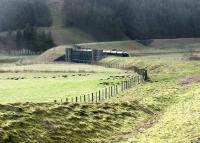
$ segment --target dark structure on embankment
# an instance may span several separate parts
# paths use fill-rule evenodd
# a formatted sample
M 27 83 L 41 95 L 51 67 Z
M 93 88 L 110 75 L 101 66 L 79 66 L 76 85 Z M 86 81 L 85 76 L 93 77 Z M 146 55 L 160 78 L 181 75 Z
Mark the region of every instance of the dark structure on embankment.
M 71 62 L 88 63 L 95 63 L 103 58 L 103 57 L 111 55 L 114 56 L 129 57 L 129 54 L 127 52 L 119 50 L 104 50 L 90 49 L 74 48 L 67 48 L 65 54 L 65 59 L 67 62 Z

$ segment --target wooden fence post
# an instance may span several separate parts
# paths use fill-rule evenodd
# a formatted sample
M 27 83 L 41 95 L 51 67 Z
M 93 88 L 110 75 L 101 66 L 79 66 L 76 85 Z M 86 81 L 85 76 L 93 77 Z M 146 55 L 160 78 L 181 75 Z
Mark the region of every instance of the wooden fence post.
M 94 93 L 92 93 L 92 104 L 94 100 Z
M 110 97 L 110 87 L 108 87 L 108 100 Z
M 144 81 L 147 81 L 148 79 L 148 73 L 146 69 L 144 69 L 143 75 Z
M 68 98 L 66 98 L 66 102 L 68 103 Z
M 76 95 L 76 104 L 78 101 L 78 97 Z
M 106 99 L 106 88 L 102 90 L 104 90 L 104 99 Z
M 111 87 L 111 98 L 113 94 L 113 87 L 111 85 L 110 89 Z
M 98 101 L 98 95 L 96 91 L 96 104 Z
M 103 88 L 102 90 L 102 100 L 106 99 L 105 98 L 105 94 Z
M 86 95 L 84 95 L 84 102 L 86 102 Z
M 104 100 L 104 94 L 102 89 L 101 92 L 101 100 Z
M 101 90 L 99 90 L 99 101 L 101 101 Z

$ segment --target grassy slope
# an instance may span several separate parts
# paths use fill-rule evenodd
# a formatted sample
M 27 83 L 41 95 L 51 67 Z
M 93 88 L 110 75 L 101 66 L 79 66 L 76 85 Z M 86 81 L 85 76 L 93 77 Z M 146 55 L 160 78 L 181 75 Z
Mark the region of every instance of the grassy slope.
M 200 118 L 199 114 L 200 84 L 195 82 L 187 85 L 181 85 L 177 83 L 177 78 L 188 76 L 186 75 L 200 74 L 200 63 L 197 61 L 188 61 L 182 60 L 179 55 L 171 55 L 167 56 L 149 56 L 137 58 L 116 58 L 114 57 L 108 58 L 102 61 L 104 63 L 113 63 L 122 64 L 126 63 L 126 66 L 129 68 L 133 65 L 144 67 L 148 68 L 152 82 L 146 83 L 144 85 L 138 86 L 125 93 L 123 98 L 117 98 L 110 101 L 122 101 L 139 100 L 143 104 L 151 106 L 157 108 L 159 112 L 156 117 L 145 121 L 139 127 L 139 132 L 135 128 L 127 134 L 127 131 L 119 135 L 114 136 L 111 140 L 118 140 L 118 142 L 142 142 L 140 143 L 146 142 L 153 143 L 157 142 L 161 143 L 170 142 L 177 143 L 175 142 L 187 143 L 193 141 L 199 137 L 200 137 L 199 131 L 200 125 L 198 122 Z
M 101 49 L 105 49 L 110 50 L 115 49 L 119 49 L 128 51 L 139 50 L 143 49 L 144 47 L 143 45 L 136 42 L 137 41 L 133 41 L 129 40 L 131 41 L 121 41 L 105 42 L 90 43 L 76 44 L 82 48 L 86 48 Z
M 127 126 L 131 122 L 132 125 L 145 116 L 151 115 L 152 109 L 144 106 L 136 102 L 132 102 L 128 103 L 121 103 L 103 104 L 105 103 L 97 104 L 81 104 L 83 105 L 75 104 L 33 104 L 29 103 L 23 104 L 0 105 L 0 143 L 11 142 L 20 143 L 18 142 L 35 143 L 41 142 L 56 143 L 84 143 L 89 142 L 93 143 L 98 142 L 105 142 L 104 139 L 120 131 L 119 128 L 123 126 Z

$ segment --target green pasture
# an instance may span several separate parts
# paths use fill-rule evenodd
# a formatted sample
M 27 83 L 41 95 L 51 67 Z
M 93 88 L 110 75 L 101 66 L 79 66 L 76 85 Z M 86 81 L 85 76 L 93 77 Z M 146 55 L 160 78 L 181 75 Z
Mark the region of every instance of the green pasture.
M 135 74 L 121 70 L 109 68 L 105 68 L 100 66 L 89 65 L 79 64 L 49 64 L 20 66 L 9 64 L 5 65 L 1 65 L 0 69 L 2 72 L 0 75 L 0 103 L 5 103 L 28 102 L 37 102 L 35 103 L 44 102 L 52 102 L 55 100 L 59 101 L 64 101 L 68 98 L 76 96 L 85 95 L 89 94 L 103 88 L 104 86 L 108 86 L 110 84 L 114 84 L 125 79 L 116 79 L 110 77 L 113 76 L 118 76 L 135 75 Z
M 150 78 L 150 82 L 145 83 L 137 86 L 127 91 L 121 96 L 114 98 L 110 99 L 110 102 L 120 102 L 136 100 L 145 105 L 151 107 L 153 107 L 156 111 L 152 117 L 142 122 L 145 122 L 140 124 L 141 127 L 139 132 L 135 129 L 131 131 L 131 133 L 127 134 L 130 130 L 126 129 L 124 135 L 124 139 L 116 138 L 120 141 L 117 142 L 130 143 L 142 143 L 146 142 L 151 143 L 167 143 L 165 142 L 174 143 L 184 143 L 195 142 L 200 136 L 200 126 L 199 122 L 200 118 L 200 110 L 199 106 L 200 102 L 200 85 L 199 81 L 194 81 L 190 83 L 186 84 L 182 84 L 178 82 L 180 78 L 196 75 L 200 75 L 200 62 L 196 61 L 188 60 L 187 55 L 183 54 L 171 54 L 167 55 L 161 55 L 157 56 L 153 55 L 149 56 L 136 57 L 122 58 L 110 57 L 100 61 L 105 64 L 113 64 L 117 63 L 121 65 L 125 65 L 126 68 L 130 68 L 134 65 L 140 67 L 146 67 L 148 70 Z

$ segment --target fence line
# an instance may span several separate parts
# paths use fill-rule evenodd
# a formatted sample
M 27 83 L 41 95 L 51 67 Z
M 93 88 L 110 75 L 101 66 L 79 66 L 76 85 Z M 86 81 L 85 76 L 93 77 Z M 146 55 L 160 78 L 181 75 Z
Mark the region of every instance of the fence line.
M 145 79 L 143 75 L 139 75 L 137 76 L 132 78 L 121 82 L 120 84 L 116 84 L 109 86 L 106 87 L 95 92 L 89 93 L 91 94 L 86 94 L 79 96 L 68 98 L 66 98 L 66 101 L 61 100 L 61 102 L 65 102 L 80 103 L 97 103 L 102 101 L 107 100 L 117 95 L 119 95 L 119 93 L 121 93 L 141 83 L 145 81 Z M 57 100 L 54 100 L 54 102 L 57 102 Z
M 141 75 L 143 75 L 145 79 L 145 81 L 148 80 L 147 70 L 145 69 L 141 69 L 135 66 L 131 67 L 129 65 L 121 64 L 106 63 L 98 63 L 95 65 L 105 66 L 103 67 L 112 68 L 121 69 L 130 70 L 128 71 L 132 70 L 138 74 Z
M 133 67 L 133 69 L 131 69 L 138 74 L 139 75 L 130 79 L 123 81 L 119 84 L 115 84 L 110 86 L 108 86 L 95 92 L 92 92 L 92 93 L 79 96 L 68 98 L 66 98 L 66 102 L 79 103 L 96 103 L 100 102 L 104 100 L 107 100 L 113 97 L 114 96 L 119 95 L 119 93 L 121 93 L 137 85 L 142 83 L 143 82 L 148 80 L 149 79 L 148 74 L 146 69 L 141 69 L 137 67 Z M 132 70 L 125 65 L 115 64 L 102 64 L 98 63 L 100 64 L 94 64 L 97 65 L 103 66 L 109 68 L 126 69 L 130 71 Z M 57 102 L 57 100 L 54 100 L 54 102 Z M 62 100 L 61 101 L 62 103 Z

